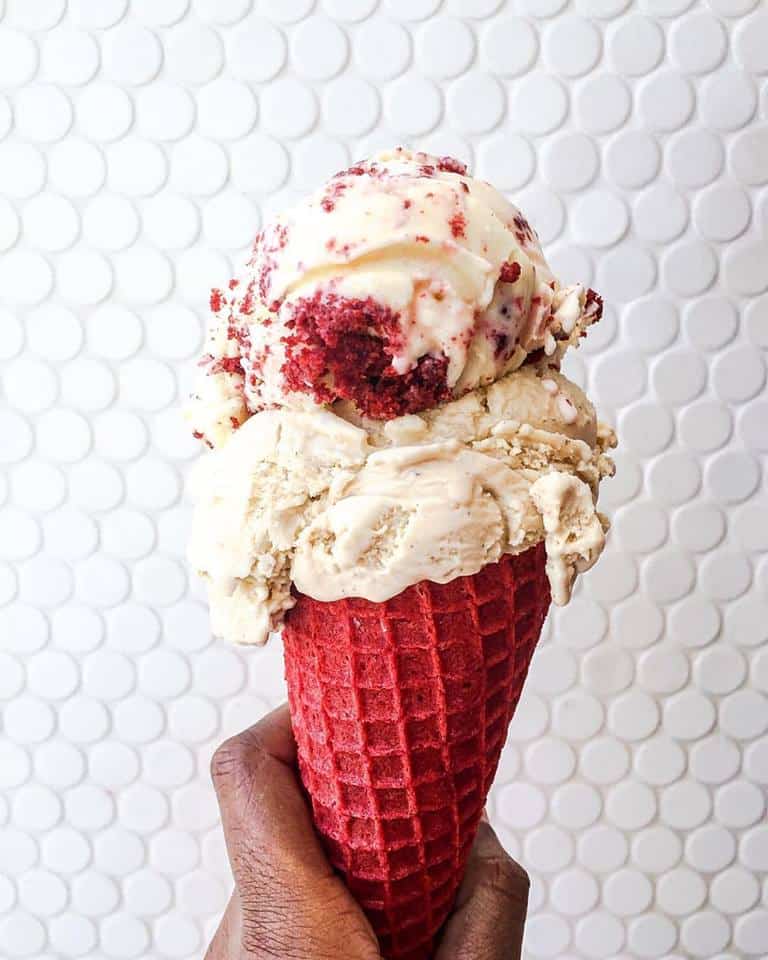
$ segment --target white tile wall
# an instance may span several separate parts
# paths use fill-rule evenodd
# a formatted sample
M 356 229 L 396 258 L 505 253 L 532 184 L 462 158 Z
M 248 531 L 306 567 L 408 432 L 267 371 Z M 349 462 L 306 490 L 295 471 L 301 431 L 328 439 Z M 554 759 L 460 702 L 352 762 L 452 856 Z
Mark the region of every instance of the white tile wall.
M 768 296 L 768 4 L 758 0 L 51 0 L 0 0 L 0 710 L 0 953 L 1 957 L 198 958 L 227 894 L 227 871 L 206 764 L 214 745 L 282 698 L 280 648 L 245 653 L 210 641 L 201 592 L 185 571 L 183 479 L 197 448 L 178 420 L 205 321 L 207 288 L 230 277 L 263 216 L 376 146 L 407 142 L 459 156 L 511 194 L 529 215 L 563 279 L 589 281 L 607 297 L 606 317 L 567 367 L 620 430 L 619 474 L 604 490 L 614 524 L 610 550 L 567 608 L 552 619 L 511 732 L 493 802 L 494 822 L 534 876 L 526 952 L 532 958 L 752 958 L 768 954 L 768 828 L 764 822 L 768 769 L 768 513 L 766 503 Z

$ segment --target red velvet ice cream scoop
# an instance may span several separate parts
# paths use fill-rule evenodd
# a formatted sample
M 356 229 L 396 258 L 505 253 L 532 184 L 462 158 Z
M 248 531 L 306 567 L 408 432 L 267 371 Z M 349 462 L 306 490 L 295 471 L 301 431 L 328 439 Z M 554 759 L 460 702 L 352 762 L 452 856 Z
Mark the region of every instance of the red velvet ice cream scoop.
M 223 407 L 218 425 L 229 431 L 250 413 L 276 406 L 349 401 L 367 418 L 383 420 L 428 409 L 500 377 L 533 357 L 548 356 L 554 360 L 601 312 L 601 299 L 579 285 L 562 287 L 548 268 L 535 233 L 519 210 L 490 185 L 469 175 L 461 162 L 400 149 L 380 155 L 337 174 L 315 194 L 267 224 L 258 235 L 246 270 L 224 290 L 215 290 L 210 302 L 216 316 L 203 366 L 218 382 Z M 216 425 L 200 432 L 215 446 Z

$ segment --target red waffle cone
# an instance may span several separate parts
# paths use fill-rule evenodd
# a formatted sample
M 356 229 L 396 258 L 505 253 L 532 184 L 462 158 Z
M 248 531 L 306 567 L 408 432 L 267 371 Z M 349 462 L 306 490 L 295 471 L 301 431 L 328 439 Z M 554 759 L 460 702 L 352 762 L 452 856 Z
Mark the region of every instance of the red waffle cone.
M 475 574 L 441 585 L 423 581 L 383 604 L 355 599 L 324 603 L 301 594 L 285 622 L 284 645 L 289 699 L 302 779 L 312 802 L 314 821 L 332 861 L 367 914 L 388 958 L 422 960 L 431 956 L 435 936 L 452 908 L 507 732 L 550 601 L 543 544 L 516 556 L 506 556 Z

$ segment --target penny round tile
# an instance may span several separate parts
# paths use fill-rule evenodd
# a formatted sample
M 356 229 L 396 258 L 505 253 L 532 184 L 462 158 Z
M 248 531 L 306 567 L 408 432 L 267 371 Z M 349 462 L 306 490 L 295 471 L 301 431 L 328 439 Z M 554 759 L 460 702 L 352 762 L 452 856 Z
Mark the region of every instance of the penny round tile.
M 657 803 L 653 790 L 644 784 L 633 781 L 625 781 L 613 787 L 609 792 L 606 799 L 606 814 L 610 821 L 620 828 L 626 830 L 637 830 L 648 825 L 655 816 L 657 809 Z
M 724 150 L 721 140 L 707 130 L 694 129 L 681 132 L 670 139 L 667 149 L 667 159 L 670 173 L 673 179 L 682 186 L 691 187 L 700 187 L 713 181 L 721 171 L 724 160 Z
M 98 45 L 91 35 L 83 30 L 76 30 L 65 25 L 49 31 L 42 38 L 40 49 L 40 68 L 41 78 L 56 83 L 79 86 L 91 80 L 99 67 L 100 53 Z
M 626 741 L 640 741 L 653 734 L 659 724 L 659 709 L 654 699 L 644 692 L 637 690 L 632 690 L 623 694 L 612 702 L 608 712 L 608 725 L 612 732 Z
M 729 131 L 739 129 L 745 126 L 754 114 L 757 104 L 757 98 L 754 82 L 748 74 L 741 71 L 724 69 L 704 79 L 701 90 L 701 106 L 703 117 L 711 128 Z
M 764 226 L 766 169 L 764 14 L 754 0 L 594 0 L 446 1 L 350 0 L 136 0 L 0 1 L 0 178 L 0 285 L 9 305 L 0 316 L 3 397 L 0 496 L 0 694 L 8 743 L 0 745 L 1 827 L 14 868 L 34 853 L 23 879 L 0 885 L 0 938 L 9 956 L 181 957 L 199 953 L 226 899 L 229 868 L 206 764 L 218 741 L 259 719 L 285 691 L 279 642 L 262 651 L 238 651 L 212 638 L 202 585 L 188 577 L 183 557 L 191 508 L 183 502 L 187 467 L 198 451 L 180 416 L 207 319 L 209 288 L 235 276 L 261 222 L 355 159 L 400 141 L 465 160 L 524 210 L 539 233 L 552 269 L 563 282 L 593 284 L 606 299 L 605 316 L 563 368 L 618 430 L 617 475 L 602 486 L 601 505 L 613 523 L 607 556 L 577 586 L 570 605 L 551 612 L 502 756 L 491 806 L 505 844 L 534 874 L 525 952 L 532 957 L 716 957 L 757 956 L 765 939 L 759 874 L 764 872 L 768 602 L 767 527 L 760 510 L 766 433 Z
M 356 33 L 352 51 L 352 55 L 361 73 L 375 80 L 387 80 L 401 75 L 407 67 L 411 58 L 412 39 L 406 29 L 395 21 L 374 17 L 360 25 Z M 441 61 L 445 61 L 444 54 Z
M 591 78 L 587 78 L 576 92 L 575 111 L 580 121 L 588 131 L 600 134 L 617 130 L 626 119 L 631 107 L 631 93 L 629 88 L 619 77 L 608 74 L 596 74 Z
M 682 845 L 677 835 L 667 828 L 662 826 L 651 826 L 637 833 L 633 840 L 632 847 L 632 860 L 640 869 L 653 874 L 663 873 L 673 867 L 678 863 L 682 855 Z
M 368 132 L 374 125 L 379 117 L 380 109 L 379 97 L 375 87 L 363 80 L 352 77 L 342 77 L 334 80 L 325 88 L 323 96 L 323 114 L 331 134 L 342 136 L 360 136 Z M 314 104 L 311 109 L 308 100 L 304 108 L 307 115 L 306 130 L 314 124 Z

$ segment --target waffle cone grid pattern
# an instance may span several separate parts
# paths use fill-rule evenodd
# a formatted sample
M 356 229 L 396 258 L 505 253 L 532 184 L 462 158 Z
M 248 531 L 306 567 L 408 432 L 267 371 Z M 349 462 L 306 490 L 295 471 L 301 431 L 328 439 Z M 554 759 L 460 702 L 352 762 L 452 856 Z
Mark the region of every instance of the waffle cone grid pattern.
M 444 585 L 423 581 L 383 604 L 354 598 L 324 604 L 301 594 L 287 620 L 284 635 L 287 684 L 302 778 L 312 802 L 314 819 L 331 859 L 368 915 L 387 957 L 412 960 L 431 956 L 434 938 L 453 905 L 506 735 L 550 601 L 543 544 Z

